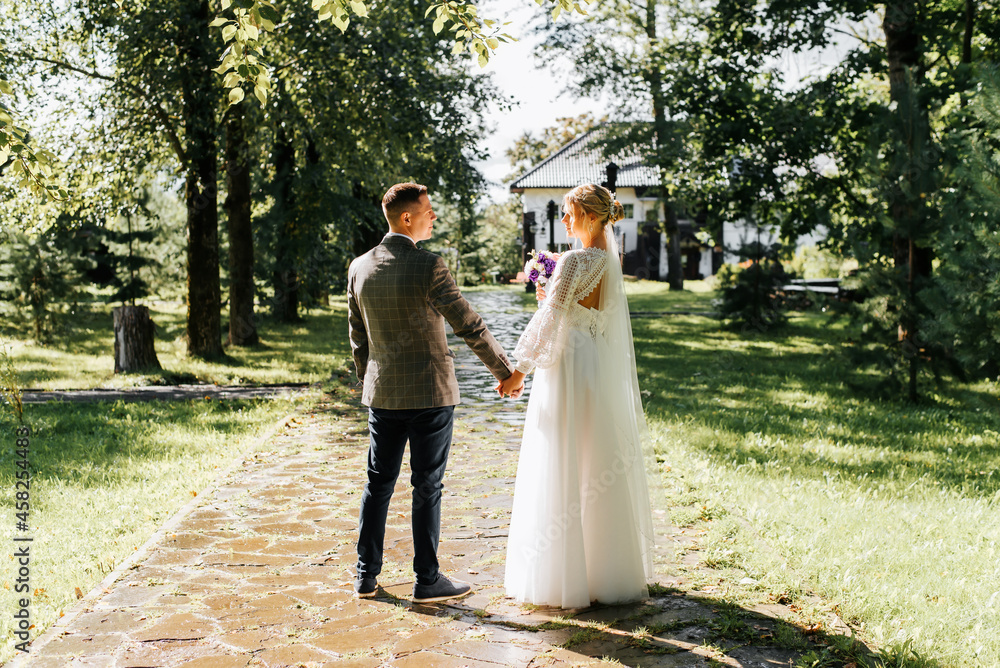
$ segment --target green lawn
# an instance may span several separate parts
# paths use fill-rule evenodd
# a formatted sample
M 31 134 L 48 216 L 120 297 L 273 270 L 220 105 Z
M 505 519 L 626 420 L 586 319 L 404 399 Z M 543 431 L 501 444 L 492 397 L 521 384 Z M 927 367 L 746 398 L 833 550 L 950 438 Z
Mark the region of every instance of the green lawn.
M 101 303 L 81 303 L 71 317 L 71 327 L 47 346 L 24 340 L 24 330 L 0 330 L 0 334 L 16 364 L 22 385 L 29 388 L 56 389 L 135 386 L 140 384 L 207 383 L 230 384 L 311 383 L 325 380 L 333 374 L 346 372 L 350 367 L 350 350 L 347 338 L 346 297 L 331 298 L 331 306 L 306 311 L 301 323 L 285 324 L 264 317 L 258 325 L 261 344 L 252 348 L 226 348 L 226 358 L 210 362 L 187 356 L 184 337 L 186 312 L 183 303 L 152 301 L 147 304 L 156 327 L 155 349 L 163 370 L 160 374 L 115 376 L 114 372 L 112 307 Z
M 727 573 L 722 595 L 747 602 L 819 593 L 867 639 L 911 660 L 904 665 L 1000 666 L 1000 554 L 1000 416 L 996 382 L 926 390 L 929 399 L 919 407 L 893 398 L 860 394 L 848 384 L 865 376 L 847 367 L 838 351 L 843 333 L 819 314 L 795 314 L 785 329 L 741 337 L 702 317 L 675 317 L 633 320 L 645 406 L 658 451 L 664 459 L 666 491 L 675 521 L 706 529 L 711 564 Z M 909 647 L 930 661 L 920 662 L 903 647 Z M 758 582 L 752 586 L 735 584 L 748 577 Z M 655 302 L 655 289 L 640 298 Z M 665 303 L 673 298 L 661 288 Z M 712 294 L 701 294 L 707 306 Z

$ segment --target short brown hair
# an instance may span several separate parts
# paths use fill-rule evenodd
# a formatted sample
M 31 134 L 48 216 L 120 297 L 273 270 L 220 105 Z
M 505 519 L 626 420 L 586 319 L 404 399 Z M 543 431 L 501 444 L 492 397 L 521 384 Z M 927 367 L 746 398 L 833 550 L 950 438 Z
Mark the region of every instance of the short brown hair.
M 413 205 L 419 203 L 421 196 L 427 194 L 427 187 L 413 182 L 394 184 L 385 194 L 382 200 L 382 208 L 388 222 L 393 223 L 399 220 L 402 213 L 406 211 Z

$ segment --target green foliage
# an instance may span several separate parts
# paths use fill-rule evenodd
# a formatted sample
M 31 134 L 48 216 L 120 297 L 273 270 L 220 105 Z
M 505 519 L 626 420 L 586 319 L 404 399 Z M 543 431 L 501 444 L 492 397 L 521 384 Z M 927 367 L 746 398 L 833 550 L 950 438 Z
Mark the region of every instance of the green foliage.
M 862 264 L 891 262 L 899 270 L 891 281 L 878 265 L 860 273 L 869 294 L 891 300 L 875 319 L 865 316 L 857 324 L 867 334 L 877 325 L 884 367 L 902 371 L 908 396 L 916 398 L 919 377 L 954 363 L 958 350 L 926 327 L 939 316 L 925 292 L 938 285 L 931 262 L 935 253 L 957 247 L 983 247 L 983 237 L 973 240 L 968 225 L 984 211 L 983 193 L 960 182 L 968 151 L 958 148 L 966 134 L 982 142 L 984 122 L 973 115 L 980 99 L 987 106 L 989 86 L 979 86 L 977 78 L 998 56 L 997 15 L 992 3 L 968 3 L 971 13 L 954 1 L 866 3 L 854 0 L 819 3 L 721 1 L 716 3 L 651 0 L 641 4 L 618 0 L 602 4 L 587 20 L 577 18 L 564 29 L 545 23 L 545 48 L 569 56 L 575 67 L 573 86 L 582 93 L 611 95 L 620 100 L 619 116 L 638 121 L 620 137 L 623 142 L 652 147 L 648 159 L 661 167 L 670 198 L 690 210 L 702 212 L 711 231 L 724 221 L 754 218 L 781 228 L 781 238 L 792 239 L 821 225 L 829 231 L 834 248 Z M 793 81 L 788 75 L 823 51 L 825 61 L 836 50 L 838 61 Z M 957 323 L 966 316 L 954 314 L 973 302 L 971 291 L 965 301 L 945 295 L 936 301 Z M 993 297 L 984 284 L 978 294 L 989 312 Z M 975 331 L 986 333 L 994 326 L 981 317 Z M 663 119 L 649 123 L 648 102 Z M 972 204 L 963 211 L 948 200 Z M 972 365 L 985 365 L 981 351 Z M 844 40 L 845 26 L 857 39 Z
M 735 264 L 726 263 L 722 265 L 714 276 L 714 280 L 715 286 L 719 289 L 728 289 L 734 287 L 737 283 L 739 279 L 739 275 L 742 271 L 742 266 Z
M 5 344 L 0 349 L 0 394 L 11 409 L 18 424 L 23 424 L 23 413 L 22 390 L 18 375 L 11 356 Z
M 0 294 L 8 316 L 29 318 L 36 342 L 47 342 L 59 331 L 61 323 L 58 314 L 64 307 L 64 302 L 75 294 L 82 271 L 90 265 L 81 255 L 81 245 L 70 230 L 51 228 L 43 234 L 35 236 L 19 233 L 12 235 L 8 241 L 0 246 Z
M 400 0 L 388 0 L 373 6 L 364 28 L 347 34 L 315 29 L 312 14 L 288 4 L 283 15 L 285 29 L 275 33 L 272 51 L 290 64 L 275 74 L 276 94 L 252 141 L 254 154 L 264 166 L 254 179 L 263 184 L 254 204 L 256 275 L 261 298 L 279 317 L 294 319 L 291 300 L 310 306 L 343 289 L 349 260 L 380 242 L 386 226 L 380 205 L 381 197 L 391 184 L 411 180 L 428 185 L 436 207 L 448 207 L 456 214 L 447 216 L 458 234 L 451 241 L 463 254 L 475 250 L 471 245 L 476 201 L 485 186 L 469 150 L 485 132 L 483 117 L 488 102 L 497 93 L 486 78 L 473 76 L 447 42 L 436 37 L 421 8 Z
M 978 99 L 972 108 L 982 132 L 963 133 L 955 149 L 957 166 L 954 173 L 954 186 L 944 200 L 942 216 L 952 222 L 939 238 L 938 253 L 940 260 L 937 279 L 921 296 L 927 303 L 928 316 L 922 326 L 927 339 L 935 342 L 973 377 L 997 377 L 1000 373 L 1000 233 L 995 222 L 1000 218 L 1000 164 L 996 158 L 1000 143 L 1000 76 L 995 65 L 983 70 Z
M 40 149 L 30 139 L 28 130 L 15 122 L 14 111 L 9 103 L 15 92 L 10 83 L 0 78 L 0 174 L 9 169 L 11 173 L 18 181 L 19 187 L 45 199 L 56 200 L 66 200 L 69 196 L 68 191 L 53 176 L 53 169 L 57 162 L 56 156 L 50 151 Z
M 769 245 L 751 242 L 737 250 L 740 257 L 745 258 L 747 265 L 737 270 L 731 269 L 718 279 L 721 292 L 721 297 L 718 303 L 719 317 L 727 322 L 730 327 L 751 334 L 760 334 L 782 325 L 786 322 L 780 290 L 788 279 L 779 260 L 780 244 Z
M 519 202 L 516 198 L 503 203 L 487 205 L 483 211 L 466 218 L 459 208 L 446 204 L 438 210 L 439 220 L 435 224 L 435 232 L 427 247 L 431 250 L 442 255 L 454 272 L 458 268 L 455 278 L 461 285 L 469 286 L 496 282 L 501 274 L 514 275 L 522 269 L 520 239 L 521 225 L 518 213 Z
M 814 246 L 805 246 L 795 251 L 794 255 L 785 263 L 788 272 L 800 278 L 809 279 L 844 278 L 858 265 L 854 260 L 846 260 L 841 256 L 825 248 Z
M 264 57 L 261 36 L 274 32 L 281 19 L 275 5 L 264 0 L 223 0 L 220 8 L 229 14 L 217 18 L 209 25 L 219 28 L 226 47 L 219 66 L 213 71 L 225 76 L 224 86 L 229 89 L 228 100 L 231 105 L 240 103 L 245 97 L 244 84 L 251 89 L 263 108 L 272 90 L 272 72 Z M 480 67 L 485 67 L 502 42 L 517 41 L 504 30 L 509 23 L 481 17 L 475 3 L 450 0 L 431 0 L 423 17 L 433 17 L 432 29 L 435 36 L 446 29 L 454 33 L 453 56 L 468 52 L 476 58 Z M 311 0 L 311 6 L 319 22 L 330 21 L 344 34 L 348 30 L 352 16 L 369 19 L 369 6 L 364 0 Z M 587 14 L 580 3 L 573 0 L 557 0 L 551 14 L 557 20 L 563 11 Z M 378 3 L 377 9 L 388 3 Z M 116 0 L 121 7 L 124 0 Z M 536 0 L 541 6 L 545 0 Z

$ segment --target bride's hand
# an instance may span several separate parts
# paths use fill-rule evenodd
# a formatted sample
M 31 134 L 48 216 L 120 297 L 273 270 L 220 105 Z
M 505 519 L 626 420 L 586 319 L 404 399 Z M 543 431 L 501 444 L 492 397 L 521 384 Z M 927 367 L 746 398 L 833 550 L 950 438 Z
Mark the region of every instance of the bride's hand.
M 499 382 L 496 388 L 502 398 L 509 395 L 512 399 L 517 399 L 523 393 L 524 387 L 523 381 L 525 376 L 522 372 L 515 370 L 509 377 L 504 380 Z
M 545 290 L 541 287 L 536 287 L 536 302 L 540 302 L 544 300 L 546 295 Z

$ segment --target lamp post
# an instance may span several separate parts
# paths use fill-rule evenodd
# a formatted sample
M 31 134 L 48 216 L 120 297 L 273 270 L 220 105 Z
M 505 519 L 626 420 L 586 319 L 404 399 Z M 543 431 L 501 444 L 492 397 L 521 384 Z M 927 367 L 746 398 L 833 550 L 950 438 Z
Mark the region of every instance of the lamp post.
M 552 200 L 550 200 L 547 205 L 547 213 L 550 230 L 550 235 L 548 249 L 551 252 L 555 252 L 554 233 L 554 223 L 558 208 L 556 203 Z
M 616 197 L 616 185 L 619 166 L 612 161 L 606 166 L 607 188 L 612 193 L 612 197 Z

